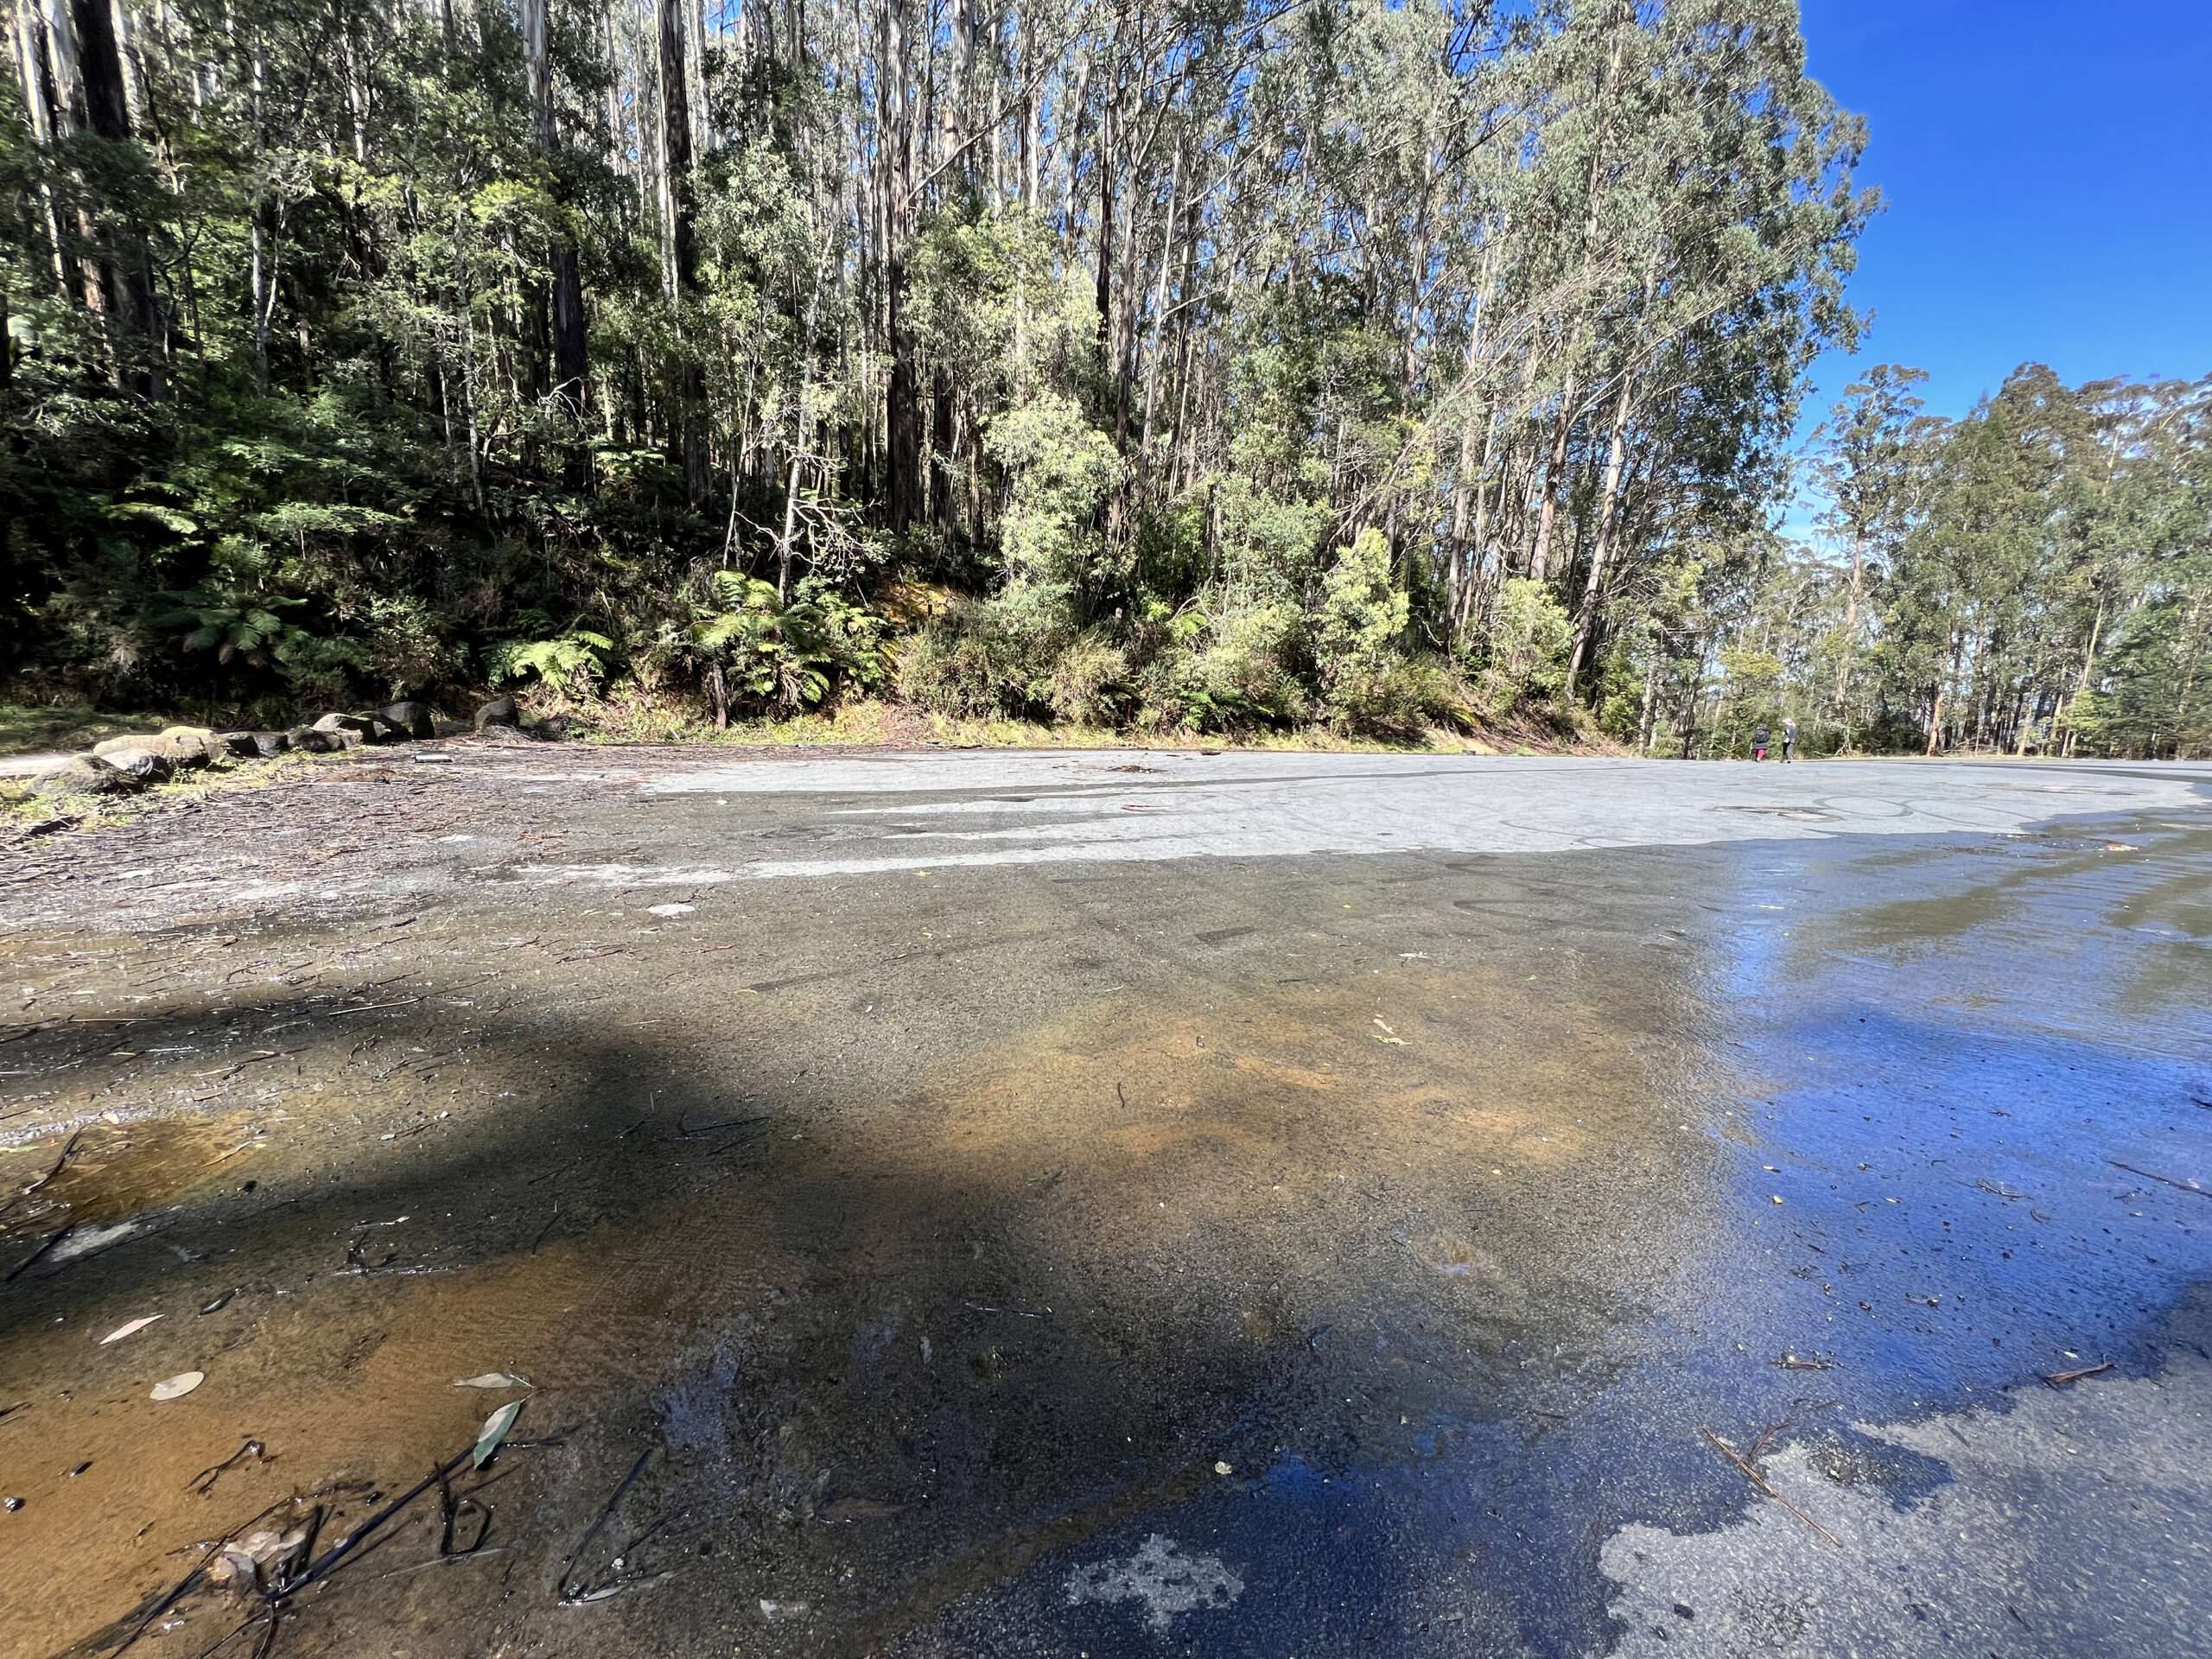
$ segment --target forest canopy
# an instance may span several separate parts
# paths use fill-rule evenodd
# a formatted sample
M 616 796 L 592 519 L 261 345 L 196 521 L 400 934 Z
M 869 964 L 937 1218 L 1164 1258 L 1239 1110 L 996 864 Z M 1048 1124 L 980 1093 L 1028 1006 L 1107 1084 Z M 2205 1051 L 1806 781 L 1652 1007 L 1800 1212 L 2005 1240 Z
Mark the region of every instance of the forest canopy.
M 2030 364 L 1962 420 L 1925 416 L 1909 368 L 1871 366 L 1800 446 L 1808 366 L 1860 333 L 1845 286 L 1876 195 L 1854 180 L 1866 132 L 1810 78 L 1793 0 L 13 0 L 0 163 L 9 208 L 0 277 L 0 673 L 19 699 L 281 713 L 516 685 L 574 703 L 644 696 L 715 721 L 893 696 L 940 711 L 1176 732 L 1325 726 L 1389 736 L 1516 718 L 1669 755 L 1740 753 L 1752 726 L 1796 715 L 1808 747 L 2175 755 L 2212 748 L 2212 383 L 2066 385 Z

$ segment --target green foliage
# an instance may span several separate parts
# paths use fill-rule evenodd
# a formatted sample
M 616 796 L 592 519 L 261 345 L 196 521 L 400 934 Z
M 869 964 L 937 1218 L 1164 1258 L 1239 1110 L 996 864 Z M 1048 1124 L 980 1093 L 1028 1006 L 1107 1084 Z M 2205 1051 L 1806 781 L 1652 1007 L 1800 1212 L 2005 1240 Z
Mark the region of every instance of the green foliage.
M 494 642 L 484 652 L 485 679 L 492 687 L 533 677 L 556 690 L 572 696 L 588 696 L 605 676 L 607 655 L 614 650 L 613 641 L 601 633 L 576 628 L 556 637 L 531 640 L 514 639 Z
M 1464 664 L 1495 713 L 1580 716 L 1659 752 L 1712 753 L 1756 707 L 1794 709 L 1849 741 L 2164 753 L 2202 743 L 2206 387 L 2065 386 L 2031 366 L 1963 423 L 1921 419 L 1911 372 L 1884 365 L 1853 383 L 1821 440 L 1824 550 L 1789 549 L 1775 533 L 1807 365 L 1858 331 L 1841 289 L 1874 199 L 1853 183 L 1865 130 L 1808 76 L 1795 10 L 1776 3 L 1476 7 L 1399 0 L 1255 10 L 1075 8 L 965 55 L 925 29 L 893 99 L 875 31 L 835 8 L 799 8 L 775 29 L 706 26 L 675 134 L 652 14 L 552 0 L 544 62 L 503 7 L 290 9 L 272 0 L 122 0 L 130 137 L 84 130 L 85 86 L 0 77 L 0 674 L 42 699 L 299 707 L 536 679 L 551 697 L 621 699 L 676 673 L 717 709 L 788 711 L 891 686 L 943 710 L 1205 731 L 1315 721 L 1384 734 L 1465 717 Z M 875 596 L 923 581 L 953 596 L 899 642 Z
M 821 702 L 840 675 L 856 690 L 873 690 L 883 683 L 888 671 L 881 644 L 887 626 L 881 618 L 849 602 L 833 589 L 811 588 L 785 606 L 772 583 L 725 569 L 709 575 L 688 623 L 664 634 L 663 645 L 720 687 L 724 706 L 747 706 L 786 713 Z
M 1487 677 L 1492 702 L 1506 706 L 1525 698 L 1548 698 L 1563 684 L 1567 656 L 1573 635 L 1573 622 L 1548 585 L 1517 576 L 1508 580 L 1501 588 L 1490 631 L 1490 665 Z
M 1101 508 L 1122 472 L 1109 437 L 1091 426 L 1071 398 L 1048 393 L 993 419 L 985 435 L 985 448 L 1007 473 L 1007 500 L 1000 522 L 1000 556 L 1009 582 L 1035 590 L 1039 602 L 1061 606 L 1072 623 L 1110 572 L 1105 563 L 1107 547 L 1097 520 Z
M 1398 729 L 1416 723 L 1433 700 L 1426 695 L 1434 689 L 1427 676 L 1407 662 L 1402 651 L 1410 611 L 1409 596 L 1395 581 L 1389 544 L 1379 530 L 1363 530 L 1350 546 L 1338 548 L 1333 566 L 1325 574 L 1312 626 L 1312 647 L 1324 704 L 1337 724 L 1353 730 Z

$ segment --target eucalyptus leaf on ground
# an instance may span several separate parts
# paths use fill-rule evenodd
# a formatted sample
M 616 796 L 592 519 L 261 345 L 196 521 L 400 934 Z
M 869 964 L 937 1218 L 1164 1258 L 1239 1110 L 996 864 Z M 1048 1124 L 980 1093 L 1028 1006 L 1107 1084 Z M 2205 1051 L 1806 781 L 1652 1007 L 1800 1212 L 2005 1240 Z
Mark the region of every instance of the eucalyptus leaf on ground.
M 524 1402 L 517 1401 L 500 1407 L 487 1418 L 480 1432 L 473 1452 L 473 1466 L 480 1467 L 493 1455 L 517 1419 Z

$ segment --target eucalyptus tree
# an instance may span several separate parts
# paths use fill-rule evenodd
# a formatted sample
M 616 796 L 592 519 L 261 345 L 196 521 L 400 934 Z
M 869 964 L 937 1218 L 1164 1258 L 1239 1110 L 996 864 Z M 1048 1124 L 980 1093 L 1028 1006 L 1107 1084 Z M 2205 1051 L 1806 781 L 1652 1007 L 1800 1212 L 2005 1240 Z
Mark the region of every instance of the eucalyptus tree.
M 1929 428 L 1918 416 L 1924 402 L 1911 390 L 1929 378 L 1924 370 L 1878 364 L 1847 387 L 1817 433 L 1814 474 L 1827 499 L 1821 527 L 1848 547 L 1850 563 L 1843 615 L 1835 634 L 1833 709 L 1843 749 L 1853 745 L 1852 681 L 1860 656 L 1868 582 L 1888 568 L 1913 520 L 1916 488 L 1925 475 L 1921 464 Z
M 0 181 L 9 191 L 0 489 L 12 663 L 99 696 L 279 700 L 461 683 L 500 664 L 566 664 L 702 689 L 720 715 L 761 684 L 803 699 L 881 679 L 858 647 L 805 674 L 738 660 L 932 583 L 901 685 L 943 705 L 1184 726 L 1314 720 L 1404 730 L 1506 696 L 1666 749 L 1670 721 L 1710 747 L 1733 663 L 1773 660 L 1785 691 L 1815 671 L 1875 729 L 1910 702 L 1952 741 L 2118 741 L 2120 682 L 2189 680 L 2192 564 L 2146 527 L 2189 518 L 2195 394 L 2020 392 L 1939 442 L 1885 404 L 1855 444 L 1904 444 L 1946 506 L 1911 538 L 1870 506 L 1853 585 L 1830 594 L 1770 536 L 1808 362 L 1856 330 L 1841 291 L 1872 197 L 1853 182 L 1864 131 L 1811 78 L 1788 0 L 1012 0 L 490 1 L 427 6 L 290 0 L 17 0 Z

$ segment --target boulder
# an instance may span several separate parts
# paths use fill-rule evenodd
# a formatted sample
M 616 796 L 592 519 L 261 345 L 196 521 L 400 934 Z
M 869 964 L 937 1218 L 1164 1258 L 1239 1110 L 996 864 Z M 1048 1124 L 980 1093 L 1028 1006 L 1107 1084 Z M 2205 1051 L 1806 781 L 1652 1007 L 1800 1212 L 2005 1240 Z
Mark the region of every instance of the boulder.
M 92 755 L 103 759 L 117 753 L 150 753 L 168 761 L 172 767 L 197 767 L 208 764 L 210 742 L 213 734 L 206 728 L 175 725 L 155 735 L 122 737 L 107 740 L 92 747 Z
M 313 723 L 313 729 L 328 734 L 349 730 L 358 737 L 365 738 L 372 728 L 373 722 L 369 717 L 334 712 L 324 715 Z
M 500 696 L 480 706 L 475 712 L 473 723 L 475 730 L 481 731 L 491 727 L 518 728 L 520 723 L 519 710 L 512 696 Z
M 165 756 L 148 749 L 133 748 L 109 748 L 105 753 L 95 753 L 93 763 L 129 775 L 142 785 L 168 781 L 176 768 Z
M 181 725 L 166 728 L 159 735 L 157 741 L 162 747 L 155 752 L 162 753 L 176 766 L 185 767 L 202 766 L 222 756 L 222 748 L 209 728 Z
M 252 758 L 258 754 L 255 734 L 249 731 L 236 730 L 211 734 L 208 742 L 211 752 L 219 746 L 221 753 L 232 757 Z
M 383 706 L 374 711 L 374 718 L 385 726 L 391 728 L 398 739 L 428 740 L 435 735 L 434 714 L 428 705 L 416 701 L 404 700 Z
M 74 795 L 114 795 L 136 793 L 144 786 L 139 777 L 88 755 L 74 756 L 58 768 L 39 776 L 34 785 L 34 792 L 43 797 Z
M 288 751 L 291 746 L 287 733 L 274 731 L 263 731 L 251 734 L 255 753 L 263 758 L 273 758 Z
M 334 735 L 308 726 L 302 725 L 291 729 L 285 734 L 292 750 L 310 753 L 330 753 L 343 747 Z

